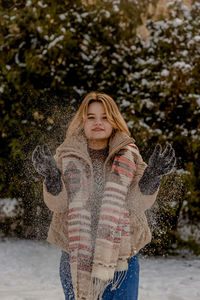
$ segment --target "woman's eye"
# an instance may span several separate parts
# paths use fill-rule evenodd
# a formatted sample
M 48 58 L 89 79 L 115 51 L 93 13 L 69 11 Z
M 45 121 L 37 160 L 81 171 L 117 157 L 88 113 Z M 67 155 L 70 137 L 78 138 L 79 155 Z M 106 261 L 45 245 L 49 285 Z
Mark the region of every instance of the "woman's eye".
M 89 120 L 94 120 L 96 118 L 94 116 L 90 116 L 86 118 Z M 102 118 L 103 120 L 107 120 L 107 116 L 103 116 Z

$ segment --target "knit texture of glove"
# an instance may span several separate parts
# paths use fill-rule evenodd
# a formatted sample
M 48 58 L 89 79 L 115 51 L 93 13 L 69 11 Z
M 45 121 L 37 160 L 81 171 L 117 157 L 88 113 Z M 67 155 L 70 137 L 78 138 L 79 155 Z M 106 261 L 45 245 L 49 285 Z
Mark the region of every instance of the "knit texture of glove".
M 33 165 L 37 172 L 41 175 L 45 177 L 46 181 L 46 183 L 47 191 L 53 195 L 57 195 L 61 192 L 62 188 L 61 173 L 59 169 L 57 167 L 55 160 L 51 154 L 50 150 L 46 144 L 45 144 L 41 146 L 37 145 L 34 151 L 33 150 L 32 159 Z
M 144 172 L 142 177 L 139 182 L 139 186 L 142 193 L 146 195 L 152 195 L 158 188 L 163 175 L 164 175 L 171 172 L 176 162 L 175 154 L 174 150 L 170 144 L 168 144 L 164 152 L 162 153 L 161 154 L 162 148 L 160 144 L 159 144 L 155 147 L 154 151 L 149 160 L 148 165 Z

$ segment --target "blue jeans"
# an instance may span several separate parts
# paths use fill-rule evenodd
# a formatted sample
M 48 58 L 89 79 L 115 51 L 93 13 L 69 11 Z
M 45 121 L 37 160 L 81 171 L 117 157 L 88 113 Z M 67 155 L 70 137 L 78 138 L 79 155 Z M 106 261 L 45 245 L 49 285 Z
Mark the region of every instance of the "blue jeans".
M 103 300 L 137 300 L 138 298 L 139 275 L 139 267 L 138 254 L 136 254 L 136 255 L 129 259 L 128 270 L 125 278 L 120 287 L 112 291 L 111 292 L 111 288 L 112 284 L 108 285 L 103 294 Z M 69 254 L 63 251 L 62 252 L 60 263 L 60 277 L 65 296 L 65 300 L 74 300 L 74 295 L 71 276 L 69 260 Z

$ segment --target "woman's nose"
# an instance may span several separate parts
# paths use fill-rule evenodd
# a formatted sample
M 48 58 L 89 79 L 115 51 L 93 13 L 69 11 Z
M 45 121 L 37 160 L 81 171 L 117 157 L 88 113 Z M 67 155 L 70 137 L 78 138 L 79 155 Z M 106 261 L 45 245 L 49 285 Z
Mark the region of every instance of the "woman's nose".
M 95 121 L 96 124 L 101 124 L 102 123 L 101 119 L 96 119 L 96 123 Z

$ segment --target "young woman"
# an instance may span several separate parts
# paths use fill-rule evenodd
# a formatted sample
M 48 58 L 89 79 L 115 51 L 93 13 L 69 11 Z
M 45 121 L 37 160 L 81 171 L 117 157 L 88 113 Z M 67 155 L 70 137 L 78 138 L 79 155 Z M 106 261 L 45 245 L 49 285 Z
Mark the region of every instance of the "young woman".
M 160 181 L 163 175 L 171 171 L 175 163 L 175 152 L 169 144 L 163 153 L 160 145 L 157 145 L 149 161 L 148 165 L 144 162 L 123 118 L 114 100 L 105 93 L 91 92 L 84 99 L 72 121 L 67 131 L 65 141 L 56 149 L 56 153 L 53 158 L 47 145 L 37 146 L 33 152 L 32 161 L 36 170 L 45 177 L 43 184 L 44 200 L 49 209 L 54 212 L 47 239 L 51 243 L 61 248 L 62 252 L 60 264 L 60 276 L 66 300 L 95 300 L 99 299 L 108 300 L 136 300 L 138 296 L 139 270 L 138 254 L 140 249 L 151 241 L 151 234 L 144 211 L 151 207 L 155 200 L 158 192 Z

